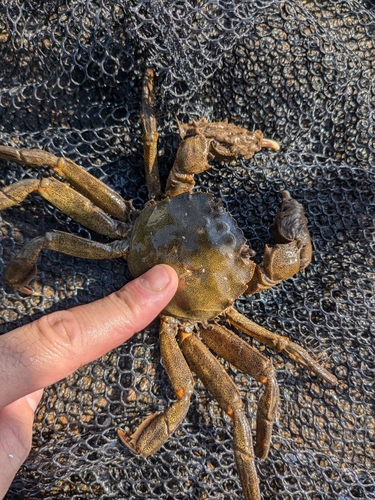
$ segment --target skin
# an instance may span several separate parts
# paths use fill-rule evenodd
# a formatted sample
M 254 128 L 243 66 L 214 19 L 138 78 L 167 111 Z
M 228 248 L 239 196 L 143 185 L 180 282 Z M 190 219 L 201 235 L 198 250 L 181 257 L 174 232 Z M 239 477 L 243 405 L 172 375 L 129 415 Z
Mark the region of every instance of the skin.
M 64 378 L 82 366 L 94 360 L 123 343 L 135 333 L 142 330 L 156 317 L 172 298 L 178 286 L 177 274 L 170 266 L 158 265 L 112 294 L 98 301 L 64 311 L 55 312 L 8 333 L 0 337 L 0 408 L 0 497 L 4 497 L 15 475 L 29 453 L 31 447 L 34 413 L 42 396 L 43 388 Z

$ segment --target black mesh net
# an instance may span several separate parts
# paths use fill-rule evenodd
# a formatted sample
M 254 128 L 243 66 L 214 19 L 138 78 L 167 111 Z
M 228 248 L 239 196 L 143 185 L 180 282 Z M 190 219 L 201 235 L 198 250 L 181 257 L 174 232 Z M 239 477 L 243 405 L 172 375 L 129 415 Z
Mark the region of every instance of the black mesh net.
M 41 148 L 73 159 L 141 208 L 147 197 L 144 179 L 139 113 L 142 74 L 147 64 L 155 69 L 161 174 L 164 183 L 178 145 L 176 120 L 225 119 L 262 132 L 282 143 L 280 152 L 263 151 L 250 161 L 238 160 L 234 166 L 217 167 L 199 177 L 197 185 L 223 199 L 259 256 L 270 238 L 268 229 L 281 202 L 280 190 L 288 189 L 305 207 L 314 244 L 314 259 L 307 271 L 260 295 L 238 299 L 237 309 L 271 330 L 286 334 L 316 355 L 340 380 L 334 389 L 271 350 L 260 348 L 271 358 L 278 372 L 282 400 L 268 460 L 257 462 L 263 499 L 375 499 L 374 328 L 374 304 L 375 68 L 375 10 L 373 2 L 344 0 L 230 2 L 186 0 L 109 2 L 89 0 L 45 2 L 10 0 L 0 6 L 0 144 Z M 116 427 L 133 430 L 146 416 L 166 406 L 175 396 L 159 362 L 156 322 L 126 344 L 47 390 L 36 416 L 34 448 L 6 498 L 240 499 L 242 495 L 232 453 L 231 423 L 198 382 L 188 415 L 178 431 L 156 455 L 146 460 L 132 455 L 117 440 Z M 28 297 L 1 287 L 0 322 L 3 333 L 52 311 L 95 300 L 122 286 L 130 277 L 125 261 L 87 261 L 45 251 L 40 259 L 39 272 L 31 287 L 43 295 Z M 1 213 L 1 266 L 5 265 L 27 240 L 53 229 L 66 230 L 84 237 L 100 239 L 36 196 L 31 196 L 21 205 Z M 252 420 L 261 389 L 252 379 L 226 366 L 239 387 Z M 2 186 L 23 178 L 42 176 L 42 172 L 2 162 L 0 182 Z

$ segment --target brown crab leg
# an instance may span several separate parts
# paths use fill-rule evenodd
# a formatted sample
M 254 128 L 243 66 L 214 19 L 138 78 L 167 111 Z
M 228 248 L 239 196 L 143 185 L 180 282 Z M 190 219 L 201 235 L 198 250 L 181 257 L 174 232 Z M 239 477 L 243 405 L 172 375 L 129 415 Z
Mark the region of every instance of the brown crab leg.
M 0 145 L 0 159 L 25 165 L 31 167 L 49 167 L 58 175 L 65 180 L 79 192 L 100 208 L 113 217 L 126 222 L 128 213 L 133 210 L 131 202 L 125 200 L 117 193 L 101 181 L 89 173 L 71 160 L 63 157 L 58 157 L 45 151 L 36 149 L 17 149 L 12 147 Z
M 250 320 L 235 309 L 231 307 L 225 311 L 225 316 L 231 324 L 243 332 L 262 343 L 272 347 L 278 352 L 285 354 L 293 360 L 306 368 L 324 380 L 332 385 L 336 385 L 338 381 L 336 377 L 324 368 L 314 359 L 303 348 L 291 341 L 286 337 L 273 333 Z
M 228 329 L 219 325 L 214 325 L 209 328 L 202 328 L 199 333 L 204 342 L 218 355 L 227 361 L 252 377 L 257 381 L 264 384 L 264 392 L 259 400 L 257 412 L 256 437 L 255 455 L 263 460 L 268 456 L 272 434 L 273 423 L 277 412 L 279 400 L 279 390 L 276 376 L 276 372 L 271 362 L 256 349 L 248 344 Z
M 237 387 L 214 356 L 194 334 L 184 331 L 179 334 L 180 343 L 182 351 L 192 369 L 201 380 L 207 389 L 218 402 L 221 407 L 231 418 L 233 422 L 233 441 L 234 453 L 245 500 L 261 500 L 258 478 L 253 455 L 253 446 L 250 425 Z
M 74 220 L 88 228 L 108 237 L 113 238 L 125 237 L 129 231 L 129 227 L 126 223 L 111 218 L 106 212 L 94 205 L 91 201 L 68 185 L 52 177 L 40 180 L 36 179 L 24 179 L 4 188 L 0 192 L 0 211 L 20 203 L 32 192 L 36 192 Z
M 173 166 L 169 174 L 166 187 L 166 196 L 172 198 L 187 191 L 191 191 L 195 184 L 194 175 L 205 171 L 213 167 L 207 161 L 209 148 L 209 144 L 206 139 L 202 135 L 198 135 L 185 138 L 181 143 L 176 154 L 176 158 Z
M 110 259 L 123 257 L 126 258 L 128 243 L 128 239 L 119 240 L 108 243 L 101 243 L 79 237 L 68 233 L 58 231 L 47 233 L 41 237 L 34 238 L 27 243 L 10 263 L 6 267 L 4 273 L 4 279 L 7 284 L 26 293 L 31 293 L 25 286 L 36 276 L 36 264 L 39 254 L 42 249 L 47 249 L 57 251 L 65 254 L 87 259 Z
M 183 356 L 176 340 L 179 322 L 174 318 L 165 316 L 161 318 L 160 337 L 160 346 L 163 364 L 169 377 L 178 400 L 174 403 L 162 413 L 156 413 L 148 417 L 131 436 L 127 435 L 123 430 L 118 430 L 118 435 L 123 444 L 128 447 L 131 451 L 144 457 L 151 455 L 158 451 L 161 447 L 173 433 L 181 423 L 185 417 L 190 405 L 190 398 L 193 392 L 194 381 L 189 368 Z
M 148 190 L 149 198 L 160 198 L 161 190 L 158 167 L 157 154 L 157 146 L 159 134 L 157 132 L 156 123 L 156 119 L 154 111 L 154 100 L 153 83 L 155 75 L 153 69 L 146 69 L 143 81 L 141 111 L 141 123 L 143 131 L 142 137 L 143 141 L 146 182 Z

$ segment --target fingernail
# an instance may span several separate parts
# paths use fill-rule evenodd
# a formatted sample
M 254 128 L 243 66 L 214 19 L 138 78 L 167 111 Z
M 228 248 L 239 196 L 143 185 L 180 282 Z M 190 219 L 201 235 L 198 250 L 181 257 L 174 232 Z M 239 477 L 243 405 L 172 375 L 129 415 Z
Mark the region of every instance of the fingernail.
M 153 292 L 161 291 L 169 284 L 170 280 L 170 276 L 166 268 L 162 265 L 158 265 L 148 271 L 142 276 L 139 279 L 143 286 Z
M 35 413 L 35 411 L 40 401 L 43 394 L 43 389 L 40 389 L 26 396 L 26 398 L 30 406 Z

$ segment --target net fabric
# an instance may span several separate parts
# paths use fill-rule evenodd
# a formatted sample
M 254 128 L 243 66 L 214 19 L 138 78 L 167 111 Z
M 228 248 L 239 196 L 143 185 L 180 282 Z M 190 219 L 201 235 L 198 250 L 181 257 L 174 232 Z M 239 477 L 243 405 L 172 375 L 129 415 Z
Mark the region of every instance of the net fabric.
M 271 330 L 286 334 L 320 358 L 340 378 L 337 388 L 327 386 L 278 354 L 265 349 L 277 369 L 281 393 L 280 414 L 276 424 L 269 459 L 257 463 L 263 499 L 375 499 L 374 392 L 374 205 L 375 129 L 374 62 L 375 4 L 351 1 L 257 2 L 183 1 L 103 2 L 90 1 L 6 2 L 0 8 L 0 143 L 42 149 L 72 158 L 140 207 L 146 199 L 139 120 L 141 78 L 147 64 L 157 73 L 157 107 L 161 172 L 164 183 L 178 144 L 176 122 L 201 118 L 232 121 L 252 129 L 258 128 L 281 143 L 280 153 L 261 152 L 250 161 L 238 160 L 234 166 L 217 166 L 199 177 L 197 186 L 222 198 L 260 258 L 265 244 L 271 241 L 268 229 L 281 201 L 280 191 L 287 188 L 305 207 L 314 246 L 314 260 L 306 272 L 263 294 L 237 300 L 237 309 Z M 145 460 L 132 455 L 117 442 L 116 427 L 132 430 L 148 415 L 163 408 L 175 397 L 159 360 L 156 322 L 123 346 L 47 390 L 36 417 L 33 452 L 15 480 L 7 498 L 86 498 L 241 499 L 241 492 L 233 458 L 230 423 L 198 382 L 187 417 L 178 431 L 156 455 Z M 97 263 L 43 251 L 33 289 L 44 295 L 27 297 L 1 286 L 0 329 L 5 332 L 49 312 L 88 302 L 112 292 L 131 278 L 124 261 L 118 260 Z M 84 237 L 100 239 L 34 195 L 21 205 L 1 213 L 0 265 L 4 266 L 26 241 L 51 229 L 67 230 Z M 240 389 L 252 419 L 261 389 L 250 378 L 226 366 Z M 1 186 L 19 179 L 44 175 L 41 171 L 1 162 Z

